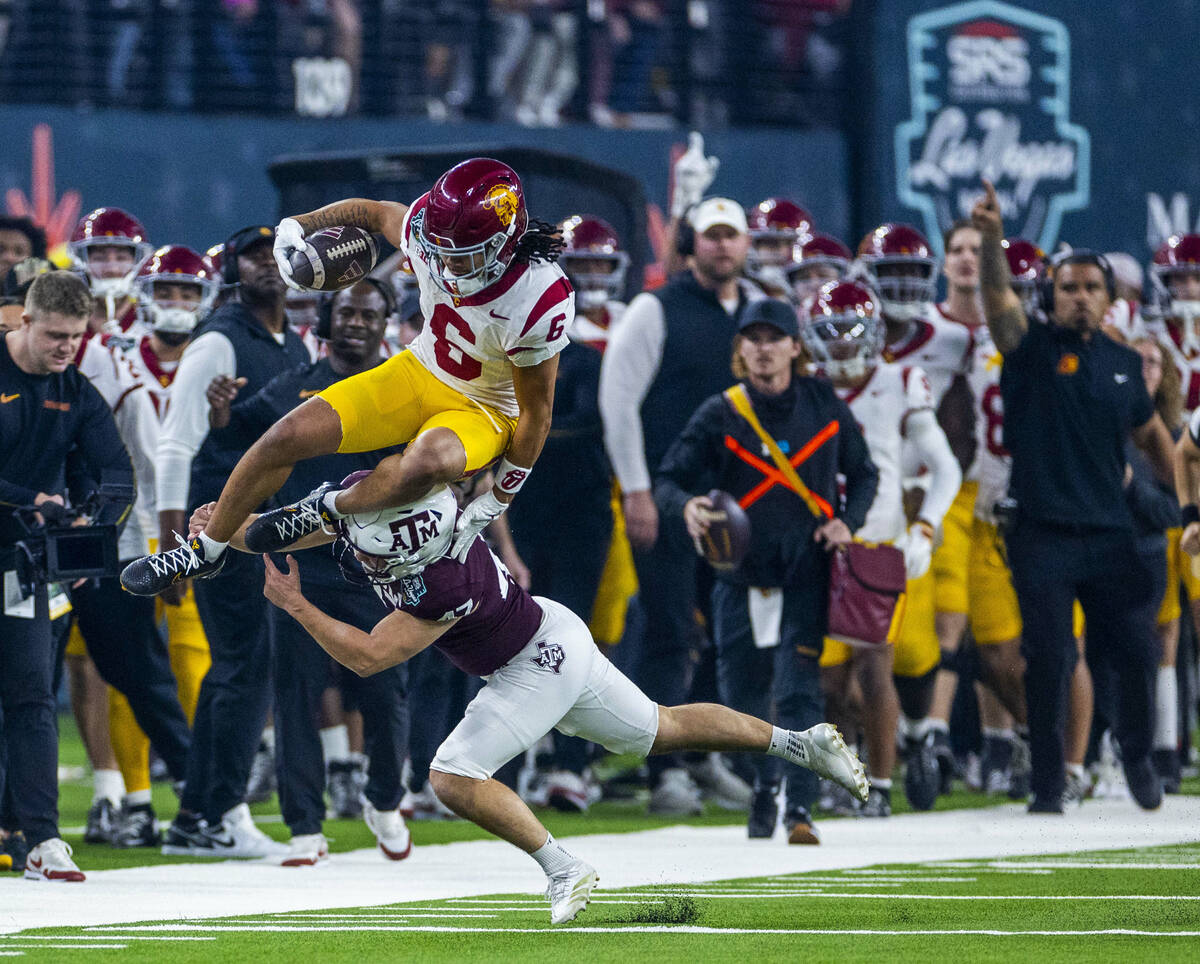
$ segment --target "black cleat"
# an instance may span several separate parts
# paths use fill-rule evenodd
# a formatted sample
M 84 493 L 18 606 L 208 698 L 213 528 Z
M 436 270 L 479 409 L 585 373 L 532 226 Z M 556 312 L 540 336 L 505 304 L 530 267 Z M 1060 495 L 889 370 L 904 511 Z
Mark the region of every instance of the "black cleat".
M 890 789 L 873 785 L 869 789 L 868 799 L 858 811 L 860 816 L 868 818 L 886 818 L 891 816 Z
M 84 842 L 91 844 L 110 843 L 116 826 L 117 816 L 117 809 L 109 799 L 102 797 L 92 802 L 87 815 L 85 830 L 83 836 Z
M 752 839 L 770 839 L 775 832 L 778 814 L 778 808 L 776 800 L 776 788 L 768 787 L 755 790 L 751 803 L 748 821 L 748 837 Z
M 189 578 L 198 579 L 209 578 L 221 571 L 225 561 L 224 550 L 212 560 L 206 559 L 204 545 L 198 537 L 187 540 L 176 534 L 180 544 L 175 549 L 139 558 L 128 564 L 119 576 L 122 587 L 132 594 L 142 596 L 154 596 L 176 583 Z
M 244 539 L 247 549 L 257 554 L 281 551 L 308 535 L 322 530 L 331 532 L 338 519 L 323 504 L 323 498 L 328 492 L 339 491 L 341 487 L 333 483 L 325 482 L 303 499 L 289 505 L 263 513 L 247 528 Z
M 1145 810 L 1154 810 L 1161 806 L 1163 798 L 1163 788 L 1161 778 L 1155 769 L 1148 754 L 1134 761 L 1123 761 L 1123 767 L 1130 794 L 1138 805 Z
M 906 739 L 905 764 L 905 794 L 912 808 L 917 811 L 927 811 L 932 809 L 936 801 L 940 787 L 941 775 L 933 748 L 933 734 L 929 732 L 924 739 L 918 740 L 910 737 Z
M 111 843 L 115 848 L 122 849 L 138 847 L 158 847 L 162 841 L 162 836 L 158 828 L 156 816 L 150 804 L 123 806 L 118 816 Z

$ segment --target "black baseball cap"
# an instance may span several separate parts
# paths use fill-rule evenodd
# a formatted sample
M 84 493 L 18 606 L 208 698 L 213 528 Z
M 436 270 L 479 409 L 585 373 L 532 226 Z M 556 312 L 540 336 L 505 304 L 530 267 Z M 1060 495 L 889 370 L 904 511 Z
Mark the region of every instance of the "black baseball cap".
M 225 243 L 227 254 L 235 258 L 251 248 L 263 242 L 274 244 L 275 231 L 274 227 L 263 225 L 253 225 L 241 229 L 229 237 Z
M 764 324 L 772 326 L 787 336 L 795 339 L 799 339 L 799 326 L 796 310 L 787 302 L 773 297 L 750 302 L 743 307 L 738 320 L 738 331 L 740 332 L 755 324 Z

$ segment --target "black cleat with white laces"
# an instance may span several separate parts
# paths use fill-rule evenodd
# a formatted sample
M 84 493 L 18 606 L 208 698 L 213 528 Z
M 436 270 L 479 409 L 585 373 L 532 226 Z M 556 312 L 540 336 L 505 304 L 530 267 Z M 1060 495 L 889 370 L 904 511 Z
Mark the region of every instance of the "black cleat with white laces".
M 224 550 L 211 560 L 206 558 L 203 544 L 197 536 L 187 541 L 176 532 L 176 537 L 180 544 L 174 549 L 140 558 L 127 565 L 121 574 L 120 581 L 123 588 L 132 594 L 142 596 L 154 596 L 181 580 L 190 578 L 197 579 L 210 578 L 221 570 L 225 562 Z
M 247 528 L 244 539 L 247 549 L 255 553 L 265 553 L 281 551 L 307 536 L 321 530 L 332 531 L 338 519 L 323 503 L 324 496 L 331 491 L 339 491 L 341 487 L 333 483 L 325 482 L 303 499 L 289 505 L 262 514 Z

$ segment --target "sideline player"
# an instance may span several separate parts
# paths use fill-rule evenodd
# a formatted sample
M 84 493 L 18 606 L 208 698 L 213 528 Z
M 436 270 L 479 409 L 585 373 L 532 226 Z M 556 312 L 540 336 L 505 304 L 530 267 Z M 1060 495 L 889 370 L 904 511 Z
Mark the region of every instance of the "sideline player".
M 294 543 L 295 550 L 338 540 L 343 560 L 350 552 L 390 613 L 368 633 L 326 615 L 303 596 L 296 558 L 287 555 L 287 573 L 268 560 L 265 595 L 296 619 L 331 656 L 363 676 L 403 662 L 433 644 L 465 672 L 486 677 L 487 683 L 469 705 L 464 718 L 441 745 L 431 766 L 431 781 L 439 799 L 457 813 L 530 854 L 547 873 L 552 924 L 570 922 L 587 904 L 598 879 L 595 869 L 563 848 L 514 792 L 491 776 L 501 765 L 529 748 L 551 728 L 597 742 L 616 752 L 666 753 L 684 750 L 766 752 L 806 767 L 865 798 L 868 784 L 861 764 L 832 724 L 823 723 L 804 731 L 790 731 L 713 703 L 658 707 L 599 653 L 584 623 L 565 606 L 522 590 L 480 537 L 472 537 L 463 562 L 450 555 L 457 501 L 445 484 L 410 505 L 343 518 L 334 532 L 316 532 Z M 192 516 L 193 532 L 207 523 L 212 503 Z M 243 549 L 245 525 L 230 538 L 234 548 Z
M 325 453 L 368 451 L 409 441 L 404 453 L 386 458 L 371 474 L 343 491 L 332 486 L 295 504 L 264 515 L 248 536 L 255 551 L 274 551 L 349 514 L 412 502 L 437 486 L 483 468 L 501 456 L 493 488 L 471 502 L 460 516 L 453 553 L 464 559 L 474 535 L 503 513 L 531 470 L 550 428 L 558 352 L 568 343 L 565 334 L 574 319 L 574 292 L 555 261 L 563 243 L 551 225 L 529 219 L 520 180 L 511 168 L 493 159 L 475 158 L 454 166 L 411 205 L 351 198 L 280 223 L 274 248 L 282 276 L 293 286 L 288 256 L 304 246 L 305 234 L 328 226 L 356 225 L 384 235 L 408 257 L 417 279 L 426 326 L 406 351 L 373 370 L 335 384 L 282 419 L 245 454 L 230 475 L 206 529 L 172 551 L 134 561 L 122 575 L 123 585 L 134 594 L 156 594 L 182 578 L 203 578 L 219 572 L 227 542 L 250 512 L 280 488 L 296 462 Z

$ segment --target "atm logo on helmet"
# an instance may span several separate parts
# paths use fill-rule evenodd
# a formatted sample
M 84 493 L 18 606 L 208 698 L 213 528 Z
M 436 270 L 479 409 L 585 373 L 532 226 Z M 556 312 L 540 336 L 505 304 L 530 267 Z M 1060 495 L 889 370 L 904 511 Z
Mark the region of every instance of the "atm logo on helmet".
M 995 184 L 1009 234 L 1036 240 L 1045 251 L 1055 247 L 1063 213 L 1088 206 L 1090 191 L 1090 139 L 1087 131 L 1069 120 L 1070 68 L 1070 37 L 1063 22 L 994 0 L 971 0 L 917 15 L 907 22 L 907 53 L 911 115 L 895 131 L 897 191 L 900 202 L 923 213 L 925 231 L 939 248 L 943 231 L 957 218 L 967 217 L 981 192 L 980 179 L 986 177 Z
M 484 208 L 492 211 L 496 214 L 497 218 L 506 229 L 511 225 L 517 213 L 519 206 L 519 200 L 515 189 L 506 184 L 498 184 L 489 189 L 482 204 Z
M 439 523 L 441 519 L 441 513 L 435 510 L 424 510 L 418 513 L 390 523 L 389 528 L 393 536 L 391 551 L 402 549 L 407 552 L 414 552 L 439 533 Z

